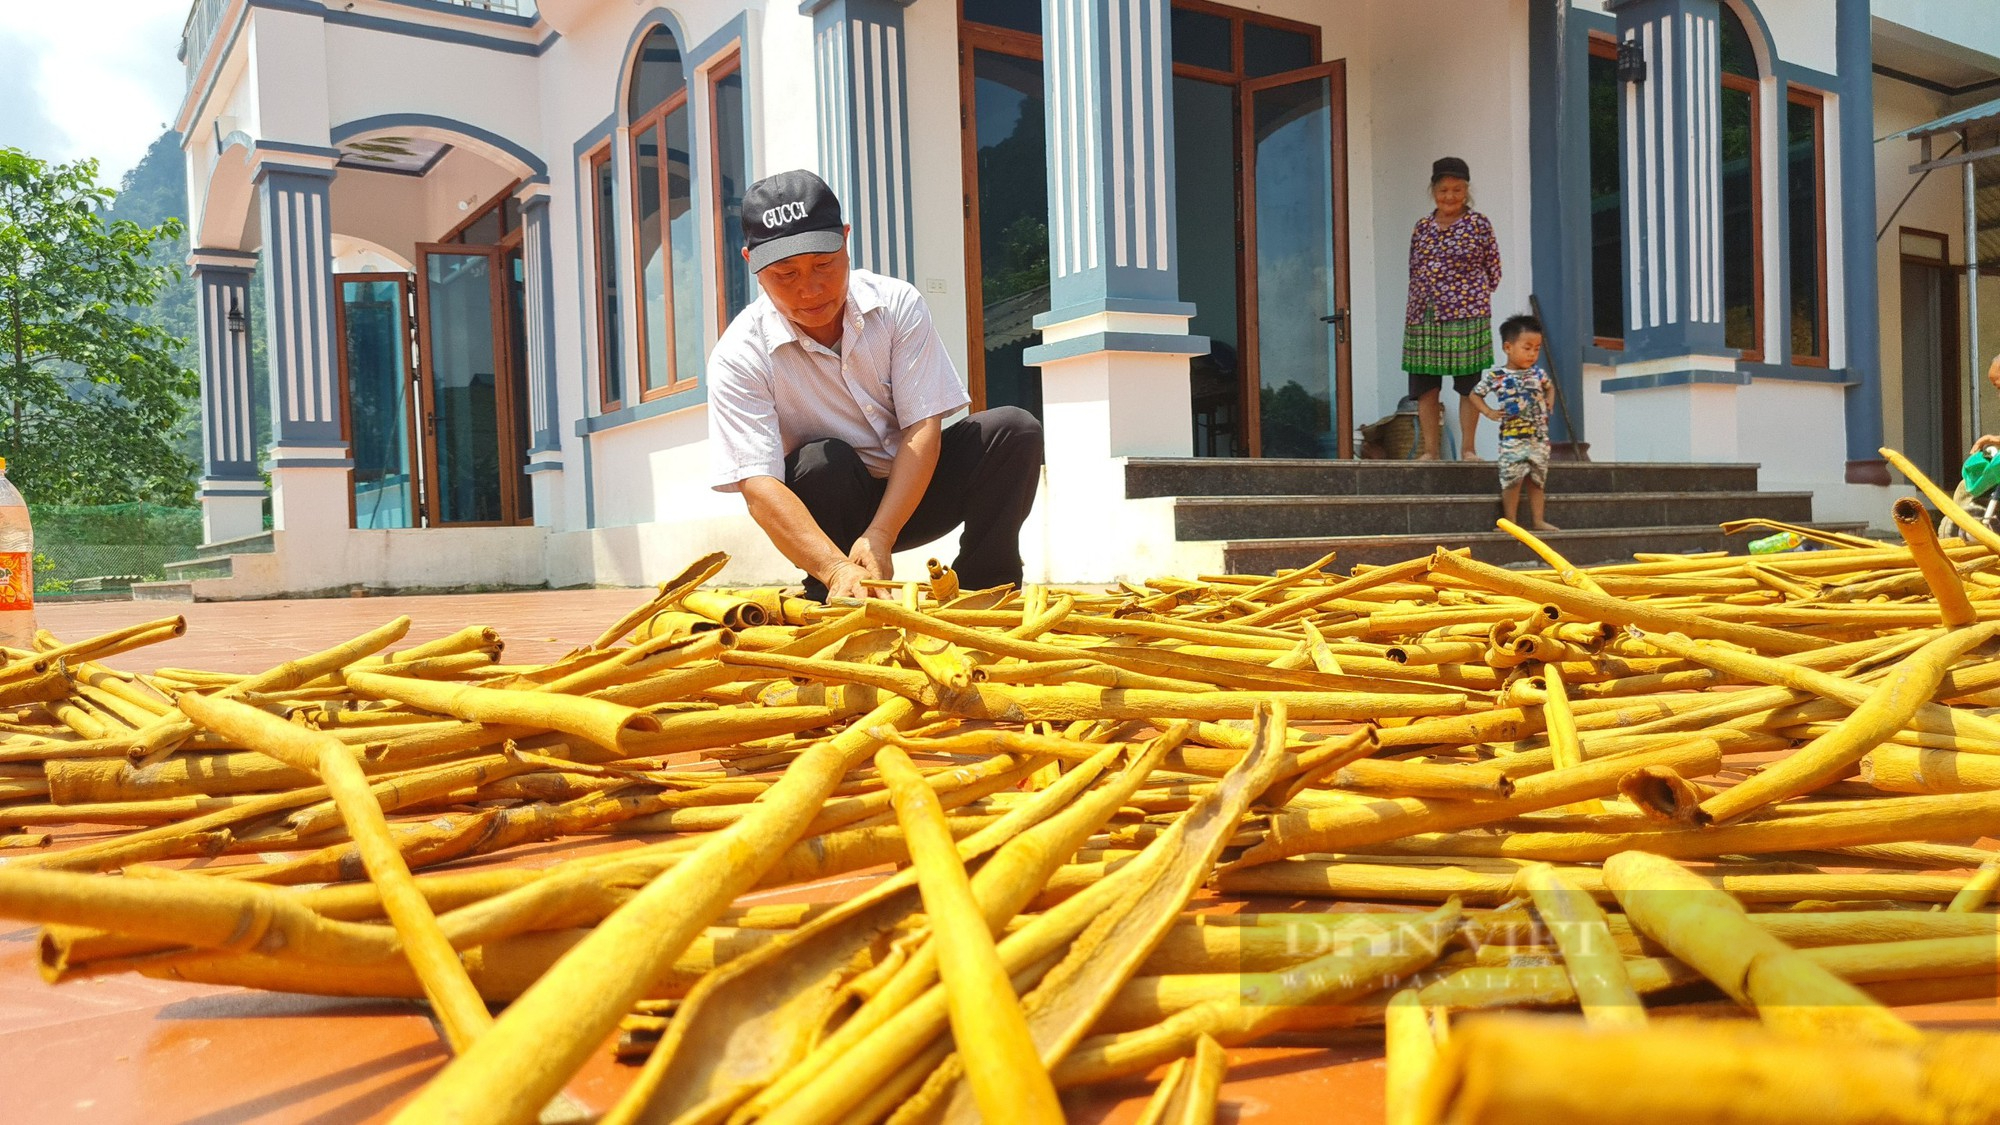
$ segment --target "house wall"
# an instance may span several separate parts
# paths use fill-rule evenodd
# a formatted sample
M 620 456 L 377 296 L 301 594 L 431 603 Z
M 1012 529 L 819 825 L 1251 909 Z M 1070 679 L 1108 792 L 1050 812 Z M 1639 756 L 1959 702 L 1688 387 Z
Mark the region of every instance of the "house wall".
M 1885 223 L 1889 225 L 1877 242 L 1876 264 L 1880 289 L 1879 313 L 1882 332 L 1884 439 L 1892 448 L 1905 449 L 1904 383 L 1905 379 L 1901 325 L 1903 303 L 1899 228 L 1910 227 L 1946 234 L 1953 261 L 1964 261 L 1962 182 L 1954 170 L 1935 172 L 1920 179 L 1907 170 L 1920 159 L 1920 144 L 1912 140 L 1884 140 L 1876 145 L 1876 212 L 1878 229 Z M 1951 100 L 1942 94 L 1879 75 L 1874 79 L 1876 134 L 1884 136 L 1934 120 L 1952 110 Z
M 1400 355 L 1409 227 L 1429 209 L 1428 166 L 1438 155 L 1460 154 L 1474 166 L 1477 206 L 1495 220 L 1508 270 L 1495 310 L 1525 309 L 1531 282 L 1526 165 L 1526 0 L 1469 8 L 1446 0 L 1374 0 L 1334 15 L 1310 0 L 1285 0 L 1256 6 L 1277 16 L 1323 24 L 1323 58 L 1348 60 L 1349 258 L 1354 322 L 1353 373 L 1357 421 L 1392 411 L 1405 390 Z M 967 310 L 955 12 L 949 4 L 915 4 L 906 13 L 916 286 L 923 292 L 955 363 L 965 371 Z M 595 397 L 575 378 L 562 385 L 566 512 L 586 513 L 591 527 L 740 520 L 740 500 L 707 492 L 703 408 L 697 405 L 579 439 L 569 425 Z M 818 167 L 809 113 L 773 109 L 811 105 L 810 22 L 790 10 L 762 12 L 754 149 L 758 175 L 794 166 Z M 545 58 L 545 132 L 557 145 L 602 123 L 609 92 L 573 76 L 611 73 L 632 34 L 632 17 L 616 8 L 599 8 L 596 17 L 569 32 Z M 585 318 L 594 314 L 587 301 L 559 301 L 558 352 L 595 371 L 596 358 Z M 556 292 L 582 294 L 591 276 L 574 237 L 558 228 Z M 552 212 L 566 226 L 577 215 L 574 161 L 565 161 L 559 174 L 552 163 Z M 744 566 L 776 566 L 761 541 L 738 544 Z M 698 41 L 714 31 L 692 7 L 684 40 Z M 576 470 L 588 441 L 589 483 Z
M 547 529 L 547 573 L 557 582 L 644 582 L 698 550 L 725 549 L 737 558 L 726 580 L 786 579 L 795 573 L 745 518 L 740 499 L 707 489 L 706 410 L 700 392 L 600 419 L 592 201 L 580 188 L 587 152 L 606 140 L 624 163 L 623 84 L 638 35 L 658 17 L 674 28 L 689 66 L 701 259 L 714 261 L 707 82 L 697 68 L 733 39 L 743 43 L 753 177 L 794 167 L 819 168 L 811 19 L 792 5 L 741 7 L 733 0 L 701 0 L 667 9 L 609 1 L 573 4 L 560 33 L 512 34 L 520 49 L 497 49 L 447 37 L 396 35 L 289 11 L 261 10 L 244 62 L 231 62 L 189 133 L 190 175 L 203 201 L 220 125 L 243 126 L 254 138 L 309 139 L 375 121 L 449 140 L 456 148 L 426 180 L 343 171 L 331 195 L 335 227 L 356 262 L 375 252 L 404 257 L 457 222 L 459 204 L 524 178 L 549 201 L 558 449 L 538 455 L 538 517 Z M 1531 218 L 1530 0 L 1352 0 L 1259 0 L 1248 7 L 1323 27 L 1323 59 L 1345 59 L 1353 382 L 1357 423 L 1391 412 L 1406 389 L 1400 361 L 1409 229 L 1429 209 L 1428 168 L 1438 155 L 1460 155 L 1473 167 L 1475 206 L 1494 221 L 1505 266 L 1494 318 L 1527 308 L 1529 294 L 1558 281 L 1534 276 Z M 1578 405 L 1598 458 L 1763 460 L 1767 487 L 1810 487 L 1827 499 L 1821 518 L 1867 507 L 1875 495 L 1845 487 L 1840 387 L 1760 379 L 1744 387 L 1602 393 L 1604 383 L 1648 373 L 1641 365 L 1606 363 L 1588 369 L 1591 390 Z M 965 370 L 968 327 L 955 4 L 925 1 L 903 10 L 914 256 L 911 272 L 960 371 Z M 1758 6 L 1787 80 L 1820 86 L 1836 66 L 1836 0 L 1766 0 Z M 1767 66 L 1764 118 L 1767 337 L 1782 343 L 1777 136 L 1779 85 Z M 1901 433 L 1894 231 L 1880 243 L 1885 434 Z M 1877 79 L 1876 134 L 1936 116 L 1935 97 Z M 1955 188 L 1927 183 L 1897 222 L 1952 231 Z M 1846 355 L 1838 282 L 1843 215 L 1835 202 L 1828 213 L 1831 343 L 1836 367 Z M 1878 209 L 1905 189 L 1906 146 L 1887 143 L 1875 152 Z M 1837 202 L 1840 101 L 1827 105 L 1828 183 Z M 715 286 L 705 285 L 704 346 L 718 336 Z M 630 372 L 638 341 L 629 314 L 618 347 Z M 629 231 L 621 230 L 617 271 L 633 276 Z M 1157 513 L 1132 517 L 1131 534 L 1158 532 Z M 1028 543 L 1032 578 L 1073 578 L 1033 571 L 1049 544 Z M 904 558 L 905 573 L 928 553 L 950 554 L 948 542 Z M 363 10 L 402 13 L 407 6 L 360 0 Z M 1602 0 L 1573 0 L 1576 12 L 1603 13 Z M 622 173 L 618 215 L 631 214 Z M 1480 452 L 1493 453 L 1489 425 Z

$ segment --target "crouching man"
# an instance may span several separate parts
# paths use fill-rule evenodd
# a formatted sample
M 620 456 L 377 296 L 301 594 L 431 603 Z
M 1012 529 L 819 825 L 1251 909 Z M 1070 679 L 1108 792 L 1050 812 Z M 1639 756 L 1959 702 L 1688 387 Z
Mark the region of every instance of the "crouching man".
M 865 596 L 867 580 L 892 580 L 892 551 L 919 546 L 964 526 L 954 570 L 966 590 L 1022 582 L 1019 534 L 1032 506 L 1044 454 L 1040 423 L 1024 409 L 1003 407 L 975 413 L 945 428 L 940 421 L 970 401 L 918 291 L 905 282 L 851 267 L 840 203 L 826 184 L 811 172 L 793 170 L 759 181 L 746 193 L 741 211 L 746 258 L 762 292 L 726 329 L 706 367 L 713 488 L 743 493 L 750 515 L 783 555 L 806 572 L 805 593 L 813 599 Z

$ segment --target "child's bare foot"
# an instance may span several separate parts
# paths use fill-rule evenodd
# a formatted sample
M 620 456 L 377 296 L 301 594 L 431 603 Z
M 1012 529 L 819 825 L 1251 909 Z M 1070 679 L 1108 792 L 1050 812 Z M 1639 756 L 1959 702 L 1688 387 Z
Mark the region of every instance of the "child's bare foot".
M 1430 461 L 1432 462 L 1440 460 L 1438 454 L 1434 452 L 1426 452 L 1418 455 L 1414 460 L 1421 461 Z
M 1561 529 L 1555 525 L 1542 521 L 1537 521 L 1532 526 L 1532 530 L 1539 531 L 1557 531 Z
M 1476 462 L 1482 462 L 1487 460 L 1470 449 L 1459 454 L 1459 461 Z

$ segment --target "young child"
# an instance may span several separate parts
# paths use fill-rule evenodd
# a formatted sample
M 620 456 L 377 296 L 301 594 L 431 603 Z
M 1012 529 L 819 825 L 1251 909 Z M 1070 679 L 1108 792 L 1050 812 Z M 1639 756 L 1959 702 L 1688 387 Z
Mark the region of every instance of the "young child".
M 1545 482 L 1549 456 L 1549 413 L 1555 391 L 1551 379 L 1537 367 L 1543 341 L 1541 325 L 1534 317 L 1525 314 L 1510 317 L 1501 324 L 1500 333 L 1506 364 L 1485 372 L 1472 391 L 1479 413 L 1499 423 L 1498 460 L 1504 515 L 1515 522 L 1522 493 L 1527 495 L 1532 530 L 1560 530 L 1544 520 Z

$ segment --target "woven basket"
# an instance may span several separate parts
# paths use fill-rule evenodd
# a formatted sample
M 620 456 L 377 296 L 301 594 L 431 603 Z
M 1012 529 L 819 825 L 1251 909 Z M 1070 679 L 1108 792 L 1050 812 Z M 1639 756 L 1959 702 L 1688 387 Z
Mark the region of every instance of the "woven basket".
M 1373 423 L 1358 427 L 1360 458 L 1367 459 L 1410 460 L 1418 452 L 1418 414 L 1413 410 L 1396 412 Z

